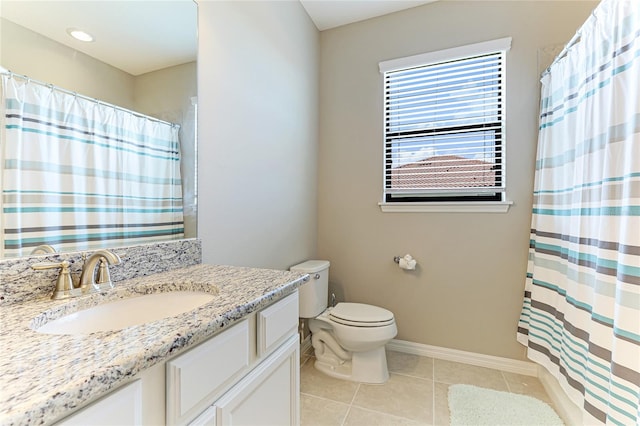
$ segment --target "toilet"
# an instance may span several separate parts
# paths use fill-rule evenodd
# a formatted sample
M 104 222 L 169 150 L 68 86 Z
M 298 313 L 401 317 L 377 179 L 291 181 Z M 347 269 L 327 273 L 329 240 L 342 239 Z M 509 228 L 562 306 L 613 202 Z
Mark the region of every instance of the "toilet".
M 316 359 L 315 368 L 328 375 L 336 378 L 365 383 L 385 383 L 389 378 L 384 345 L 397 335 L 397 329 L 393 313 L 381 307 L 358 303 L 339 303 L 333 307 L 328 307 L 328 277 L 330 262 L 325 260 L 310 260 L 289 268 L 294 272 L 310 274 L 310 279 L 299 288 L 299 314 L 301 318 L 309 319 L 309 328 Z

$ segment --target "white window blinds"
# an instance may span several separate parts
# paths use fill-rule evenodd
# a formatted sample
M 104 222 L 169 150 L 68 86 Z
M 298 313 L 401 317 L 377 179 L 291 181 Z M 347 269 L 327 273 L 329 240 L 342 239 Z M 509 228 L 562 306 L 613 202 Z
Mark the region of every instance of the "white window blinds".
M 504 192 L 504 55 L 510 44 L 510 38 L 381 63 L 380 67 L 384 75 L 385 103 L 385 201 L 412 201 L 501 200 Z

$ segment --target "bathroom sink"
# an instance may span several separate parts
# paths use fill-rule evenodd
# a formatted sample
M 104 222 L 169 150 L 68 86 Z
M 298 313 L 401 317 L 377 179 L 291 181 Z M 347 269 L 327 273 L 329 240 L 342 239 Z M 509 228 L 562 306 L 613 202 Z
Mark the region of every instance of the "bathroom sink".
M 178 315 L 192 310 L 213 300 L 215 296 L 211 293 L 191 291 L 173 291 L 126 298 L 115 301 L 103 303 L 96 306 L 69 314 L 55 320 L 50 321 L 36 329 L 37 332 L 48 334 L 86 334 L 94 332 L 120 330 L 124 328 Z

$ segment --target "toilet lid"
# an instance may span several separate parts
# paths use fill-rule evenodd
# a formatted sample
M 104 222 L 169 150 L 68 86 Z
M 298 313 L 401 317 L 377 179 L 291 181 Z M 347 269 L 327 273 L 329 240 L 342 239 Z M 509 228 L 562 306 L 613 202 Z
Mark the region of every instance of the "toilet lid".
M 329 313 L 330 318 L 335 322 L 346 325 L 362 327 L 377 327 L 389 325 L 394 323 L 394 318 L 393 313 L 386 309 L 370 305 L 358 303 L 338 303 Z

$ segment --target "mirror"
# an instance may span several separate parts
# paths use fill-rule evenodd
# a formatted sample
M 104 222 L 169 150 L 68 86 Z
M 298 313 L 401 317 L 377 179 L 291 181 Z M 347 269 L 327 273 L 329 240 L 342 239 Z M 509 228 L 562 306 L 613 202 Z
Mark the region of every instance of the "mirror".
M 139 113 L 180 125 L 180 153 L 185 230 L 184 238 L 196 237 L 197 188 L 196 183 L 196 122 L 197 100 L 196 75 L 197 45 L 197 4 L 192 0 L 149 1 L 145 0 L 111 1 L 2 1 L 0 8 L 0 66 L 12 72 Z M 82 29 L 93 35 L 94 42 L 81 42 L 70 37 L 68 31 L 72 28 Z M 99 241 L 91 248 L 135 244 L 141 241 Z

